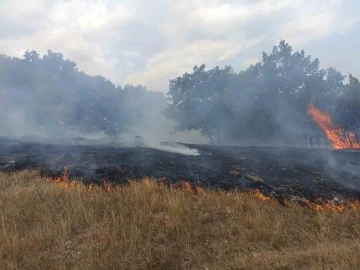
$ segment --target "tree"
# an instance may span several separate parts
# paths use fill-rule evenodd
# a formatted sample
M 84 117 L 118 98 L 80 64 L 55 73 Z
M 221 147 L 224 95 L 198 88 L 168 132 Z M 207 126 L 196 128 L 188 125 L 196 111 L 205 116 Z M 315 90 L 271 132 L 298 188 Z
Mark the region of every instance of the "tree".
M 332 68 L 325 70 L 319 68 L 319 59 L 312 60 L 310 55 L 306 55 L 304 50 L 297 52 L 293 52 L 292 47 L 282 39 L 278 46 L 274 46 L 270 54 L 263 52 L 261 61 L 254 65 L 252 65 L 245 71 L 239 74 L 244 77 L 247 83 L 240 84 L 244 87 L 242 97 L 246 99 L 250 105 L 248 106 L 246 111 L 242 110 L 237 118 L 241 120 L 241 115 L 244 120 L 243 130 L 247 131 L 249 137 L 270 142 L 277 141 L 281 142 L 294 143 L 298 142 L 302 138 L 307 141 L 312 145 L 314 141 L 320 141 L 321 137 L 318 126 L 314 122 L 307 112 L 307 107 L 310 102 L 316 102 L 324 107 L 329 106 L 334 103 L 334 97 L 341 89 L 344 78 L 336 69 Z M 233 99 L 237 102 L 238 99 Z
M 176 124 L 175 131 L 179 131 L 200 130 L 202 134 L 206 136 L 213 142 L 219 143 L 226 134 L 229 122 L 232 116 L 232 109 L 229 103 L 229 85 L 230 79 L 233 75 L 233 71 L 231 67 L 227 66 L 221 70 L 218 66 L 208 71 L 205 70 L 205 64 L 199 67 L 195 66 L 192 73 L 187 73 L 170 81 L 168 96 L 170 103 L 165 112 L 165 116 L 170 119 L 174 120 Z
M 263 52 L 261 61 L 238 73 L 234 73 L 231 67 L 227 66 L 223 69 L 216 67 L 210 70 L 205 70 L 205 65 L 195 66 L 192 73 L 187 73 L 170 81 L 168 96 L 170 103 L 166 111 L 166 116 L 176 122 L 175 131 L 199 130 L 213 142 L 219 143 L 225 139 L 233 141 L 256 140 L 264 142 L 271 142 L 275 140 L 279 142 L 296 143 L 303 139 L 311 144 L 322 141 L 322 133 L 307 111 L 308 103 L 313 102 L 323 109 L 333 108 L 339 94 L 343 86 L 344 76 L 334 68 L 320 69 L 318 59 L 312 60 L 310 55 L 306 55 L 304 51 L 294 52 L 289 44 L 282 39 L 278 46 L 274 46 L 269 54 Z
M 342 93 L 337 100 L 335 111 L 335 120 L 336 124 L 342 127 L 345 131 L 354 133 L 356 139 L 359 144 L 360 140 L 360 83 L 358 79 L 351 74 L 349 74 L 349 84 L 345 85 Z
M 166 106 L 167 102 L 163 94 L 152 92 L 141 86 L 134 87 L 128 86 L 124 89 L 117 87 L 110 81 L 100 76 L 90 76 L 78 70 L 75 62 L 65 59 L 61 53 L 55 53 L 50 50 L 42 57 L 35 51 L 25 51 L 23 59 L 8 57 L 0 54 L 0 82 L 1 104 L 4 111 L 0 120 L 0 125 L 12 135 L 18 135 L 19 128 L 25 134 L 44 134 L 54 136 L 65 136 L 74 130 L 84 133 L 102 132 L 110 135 L 114 135 L 128 131 L 128 128 L 142 120 L 133 116 L 137 113 L 143 116 L 146 112 L 146 100 L 156 100 L 160 94 L 164 99 L 160 101 Z M 135 98 L 130 94 L 133 89 Z M 137 93 L 136 89 L 142 89 Z M 136 97 L 136 93 L 142 94 Z

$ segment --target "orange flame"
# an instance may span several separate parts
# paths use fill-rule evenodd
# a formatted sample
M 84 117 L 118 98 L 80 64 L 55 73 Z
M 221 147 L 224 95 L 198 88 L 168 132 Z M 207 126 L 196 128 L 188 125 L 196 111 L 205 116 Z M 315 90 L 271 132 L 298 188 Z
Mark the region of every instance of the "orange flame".
M 88 191 L 92 191 L 94 188 L 94 184 L 91 182 L 88 187 Z
M 265 196 L 264 194 L 259 191 L 259 189 L 255 189 L 254 191 L 253 189 L 253 194 L 257 197 L 264 201 L 267 201 L 273 203 L 278 204 L 278 202 L 269 197 Z
M 335 149 L 360 149 L 360 143 L 356 140 L 355 133 L 351 132 L 346 133 L 342 128 L 334 125 L 332 121 L 331 116 L 327 113 L 322 111 L 316 108 L 311 102 L 308 107 L 308 112 L 316 122 L 321 129 L 323 130 Z
M 134 187 L 135 185 L 135 180 L 129 179 L 128 182 L 130 187 Z
M 316 204 L 305 199 L 299 203 L 313 210 L 317 211 L 321 211 L 328 210 L 336 212 L 341 212 L 345 210 L 345 206 L 343 205 L 335 205 L 333 202 L 329 201 L 325 202 L 327 203 L 320 204 Z M 353 205 L 351 204 L 347 205 L 350 207 Z
M 69 179 L 69 174 L 68 167 L 65 166 L 64 169 L 63 175 L 60 177 L 55 178 L 54 180 L 58 183 L 59 183 L 61 187 L 66 188 L 70 186 L 75 186 L 75 185 L 74 181 L 70 182 Z
M 149 177 L 145 177 L 142 181 L 142 184 L 146 186 L 149 186 L 151 183 L 151 179 Z
M 65 182 L 69 182 L 69 171 L 67 166 L 64 167 L 63 180 Z
M 165 189 L 165 183 L 164 183 L 166 180 L 166 178 L 164 177 L 160 178 L 157 180 L 158 185 L 160 189 Z
M 304 198 L 297 197 L 289 200 L 285 200 L 280 203 L 279 201 L 263 194 L 259 189 L 251 190 L 251 194 L 252 194 L 262 200 L 278 206 L 283 205 L 283 206 L 292 207 L 295 205 L 306 207 L 314 211 L 326 211 L 337 212 L 339 213 L 348 210 L 360 211 L 360 200 L 346 199 L 336 202 L 319 198 L 312 202 Z M 159 190 L 167 189 L 173 192 L 187 192 L 197 195 L 203 195 L 207 193 L 203 188 L 196 186 L 192 187 L 189 182 L 183 182 L 180 184 L 170 184 L 167 188 L 164 184 L 165 178 L 157 179 L 153 181 L 150 177 L 145 177 L 141 182 L 137 182 L 134 180 L 129 179 L 129 186 L 120 185 L 112 186 L 106 181 L 101 182 L 104 186 L 96 185 L 90 181 L 89 185 L 84 189 L 88 192 L 102 191 L 124 192 L 128 189 L 136 188 L 138 184 L 145 186 L 147 186 L 153 183 L 157 184 Z M 81 186 L 80 182 L 72 180 L 69 180 L 69 170 L 65 166 L 63 175 L 61 177 L 53 178 L 43 178 L 48 182 L 56 182 L 63 188 L 74 188 Z M 223 195 L 219 190 L 218 195 Z
M 189 182 L 183 181 L 182 183 L 174 184 L 170 184 L 169 186 L 169 190 L 172 192 L 176 192 L 180 191 L 192 193 L 197 194 L 201 194 L 203 190 L 199 187 L 194 187 L 194 190 L 191 184 Z M 159 186 L 161 189 L 161 184 Z
M 105 191 L 109 192 L 111 190 L 111 186 L 107 181 L 103 181 L 103 186 Z
M 343 201 L 339 204 L 336 204 L 331 201 L 324 201 L 320 198 L 317 199 L 315 204 L 312 202 L 303 198 L 300 198 L 292 202 L 309 208 L 315 211 L 325 211 L 342 212 L 347 209 L 360 210 L 360 201 L 357 200 L 353 201 L 347 200 Z M 195 185 L 194 190 L 189 182 L 182 182 L 182 184 L 174 185 L 176 184 L 170 184 L 169 189 L 171 192 L 175 192 L 182 191 L 189 192 L 198 195 L 202 195 L 206 192 L 200 187 Z M 75 187 L 79 186 L 79 182 L 72 180 L 71 182 L 69 179 L 69 171 L 67 167 L 64 167 L 64 172 L 62 176 L 51 180 L 59 183 L 62 188 Z M 280 205 L 278 201 L 269 197 L 265 195 L 259 190 L 255 188 L 252 192 L 255 196 L 264 201 L 266 201 L 276 205 Z M 141 185 L 148 186 L 150 185 L 152 181 L 149 177 L 145 177 L 140 183 Z M 103 190 L 108 192 L 112 190 L 111 186 L 107 181 L 103 181 Z M 90 192 L 91 191 L 101 190 L 101 187 L 98 188 L 91 182 L 86 190 Z M 164 179 L 158 179 L 157 184 L 159 189 L 165 189 L 164 182 L 163 184 Z M 135 180 L 129 180 L 129 188 L 133 188 L 137 185 Z M 117 186 L 113 190 L 121 192 L 125 190 L 125 186 Z M 291 206 L 292 205 L 289 201 L 285 200 L 283 205 Z
M 182 190 L 187 192 L 191 192 L 192 190 L 192 188 L 189 182 L 183 182 L 182 186 Z
M 304 198 L 300 198 L 297 200 L 292 200 L 292 202 L 308 208 L 315 211 L 325 211 L 342 212 L 346 209 L 360 210 L 360 202 L 358 201 L 350 202 L 352 201 L 344 201 L 340 204 L 336 204 L 331 201 L 324 201 L 321 199 L 318 200 L 316 204 Z M 267 196 L 262 193 L 257 189 L 256 189 L 251 192 L 255 195 L 255 196 L 261 199 L 261 200 L 269 202 L 273 204 L 279 205 L 279 202 Z M 287 200 L 286 200 L 282 203 L 286 206 L 292 207 L 291 206 L 293 205 Z
M 204 194 L 204 190 L 200 187 L 196 186 L 195 189 L 195 194 L 202 195 Z

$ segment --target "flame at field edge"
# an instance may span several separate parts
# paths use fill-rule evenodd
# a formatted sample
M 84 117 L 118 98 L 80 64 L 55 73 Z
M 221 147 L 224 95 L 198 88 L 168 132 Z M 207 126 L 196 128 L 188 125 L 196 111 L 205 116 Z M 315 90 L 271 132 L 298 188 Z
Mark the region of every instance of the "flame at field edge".
M 332 144 L 335 149 L 360 149 L 360 142 L 357 141 L 354 132 L 345 132 L 343 128 L 336 126 L 332 121 L 330 114 L 322 111 L 317 108 L 311 103 L 308 106 L 308 112 L 312 117 L 313 119 L 318 125 L 325 133 L 327 137 Z
M 348 209 L 353 210 L 360 210 L 360 201 L 356 200 L 345 200 L 340 203 L 342 204 L 336 204 L 329 200 L 323 201 L 320 197 L 317 203 L 315 203 L 303 198 L 298 198 L 300 199 L 290 201 L 288 200 L 283 201 L 282 205 L 290 207 L 296 204 L 303 206 L 315 211 L 325 211 L 342 212 Z M 198 186 L 194 186 L 185 181 L 179 184 L 171 184 L 168 189 L 172 192 L 183 192 L 198 195 L 205 195 L 205 190 Z M 78 181 L 69 179 L 69 171 L 67 167 L 64 167 L 64 172 L 62 176 L 54 179 L 46 179 L 47 181 L 59 183 L 62 188 L 75 188 L 82 185 Z M 137 185 L 148 186 L 153 184 L 159 188 L 159 190 L 165 189 L 164 182 L 165 178 L 153 179 L 146 177 L 141 180 L 142 181 L 129 180 L 129 189 L 136 188 Z M 98 191 L 103 190 L 107 192 L 114 191 L 112 192 L 125 191 L 127 188 L 121 185 L 113 187 L 106 181 L 103 181 L 103 185 L 97 187 L 92 183 L 89 184 L 86 189 L 88 191 Z M 281 205 L 280 201 L 267 196 L 258 189 L 254 189 L 251 193 L 256 197 L 263 201 L 279 206 Z M 35 171 L 36 174 L 41 174 L 37 171 Z

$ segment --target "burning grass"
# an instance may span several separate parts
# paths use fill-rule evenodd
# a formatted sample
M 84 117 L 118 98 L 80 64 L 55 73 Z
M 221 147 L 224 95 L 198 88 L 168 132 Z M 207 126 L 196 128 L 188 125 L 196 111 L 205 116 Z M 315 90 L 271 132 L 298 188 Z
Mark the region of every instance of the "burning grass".
M 127 186 L 112 186 L 105 182 L 102 186 L 86 186 L 78 182 L 71 182 L 65 176 L 57 181 L 48 181 L 34 172 L 22 172 L 13 174 L 0 174 L 0 269 L 360 269 L 360 261 L 360 211 L 356 208 L 347 207 L 340 212 L 327 209 L 320 211 L 289 202 L 287 207 L 278 205 L 257 191 L 253 193 L 228 192 L 205 190 L 199 188 L 195 190 L 186 184 L 169 188 L 150 179 L 145 179 L 141 182 L 132 182 Z

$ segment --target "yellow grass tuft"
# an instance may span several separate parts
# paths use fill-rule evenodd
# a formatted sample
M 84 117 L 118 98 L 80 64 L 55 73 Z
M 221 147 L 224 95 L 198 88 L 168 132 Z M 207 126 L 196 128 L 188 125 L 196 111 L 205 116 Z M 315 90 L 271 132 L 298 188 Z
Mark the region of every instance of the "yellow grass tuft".
M 68 181 L 68 188 L 54 181 L 48 181 L 35 172 L 22 172 L 13 174 L 0 174 L 0 269 L 360 269 L 360 217 L 358 209 L 347 209 L 341 212 L 327 211 L 318 211 L 292 204 L 286 207 L 264 201 L 250 193 L 213 191 L 196 188 L 191 192 L 191 188 L 185 184 L 178 188 L 167 188 L 151 179 L 146 179 L 141 182 L 132 182 L 127 186 L 111 186 L 107 183 L 102 186 L 86 186 L 80 183 Z

